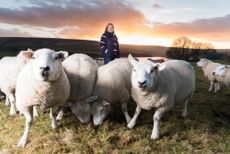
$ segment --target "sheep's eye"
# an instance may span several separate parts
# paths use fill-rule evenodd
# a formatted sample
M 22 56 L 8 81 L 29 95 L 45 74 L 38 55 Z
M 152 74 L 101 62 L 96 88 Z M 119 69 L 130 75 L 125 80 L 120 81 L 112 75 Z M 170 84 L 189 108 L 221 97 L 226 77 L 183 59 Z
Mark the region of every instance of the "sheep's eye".
M 104 109 L 101 109 L 100 112 L 100 114 L 103 114 L 104 113 Z
M 150 73 L 153 73 L 154 71 L 154 69 L 151 69 Z
M 57 60 L 58 58 L 58 56 L 54 56 L 56 57 L 53 59 Z

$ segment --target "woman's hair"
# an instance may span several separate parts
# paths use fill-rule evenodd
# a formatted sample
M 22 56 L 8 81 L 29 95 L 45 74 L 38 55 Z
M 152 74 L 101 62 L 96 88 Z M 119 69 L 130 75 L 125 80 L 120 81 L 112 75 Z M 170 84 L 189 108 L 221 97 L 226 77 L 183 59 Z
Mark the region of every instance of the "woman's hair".
M 107 32 L 108 26 L 112 26 L 114 29 L 114 25 L 112 23 L 108 23 L 105 29 L 105 32 Z

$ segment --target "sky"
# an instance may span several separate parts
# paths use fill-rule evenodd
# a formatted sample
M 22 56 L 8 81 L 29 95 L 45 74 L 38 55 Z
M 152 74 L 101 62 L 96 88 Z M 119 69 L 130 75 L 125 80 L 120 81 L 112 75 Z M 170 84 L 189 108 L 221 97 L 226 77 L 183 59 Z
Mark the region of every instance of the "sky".
M 200 41 L 213 44 L 217 48 L 230 48 L 230 1 L 224 0 L 1 0 L 0 11 L 0 37 L 39 37 L 64 38 L 94 40 L 99 40 L 104 30 L 107 23 L 112 22 L 115 27 L 115 32 L 118 37 L 119 42 L 123 44 L 134 44 L 157 45 L 170 46 L 176 38 L 184 36 L 196 41 Z

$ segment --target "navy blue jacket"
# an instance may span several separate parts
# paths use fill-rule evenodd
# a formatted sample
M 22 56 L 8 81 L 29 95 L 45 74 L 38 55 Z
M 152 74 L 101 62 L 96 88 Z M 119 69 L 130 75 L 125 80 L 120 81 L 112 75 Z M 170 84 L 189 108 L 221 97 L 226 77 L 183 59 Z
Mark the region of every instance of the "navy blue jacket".
M 118 40 L 115 34 L 113 33 L 106 32 L 101 36 L 100 45 L 100 50 L 103 56 L 103 57 L 120 58 L 120 56 L 119 45 Z

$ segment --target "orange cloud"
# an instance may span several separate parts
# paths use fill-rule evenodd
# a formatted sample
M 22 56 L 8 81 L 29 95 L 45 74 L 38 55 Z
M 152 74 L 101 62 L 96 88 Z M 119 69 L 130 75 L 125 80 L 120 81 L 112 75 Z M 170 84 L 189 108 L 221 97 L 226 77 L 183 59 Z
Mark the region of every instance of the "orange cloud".
M 135 35 L 135 40 L 142 38 L 141 42 L 145 42 L 144 38 L 148 39 L 153 38 L 162 38 L 158 41 L 161 41 L 163 37 L 167 40 L 182 36 L 186 36 L 206 40 L 223 42 L 227 42 L 230 38 L 230 14 L 223 17 L 220 17 L 208 19 L 200 19 L 189 22 L 181 23 L 183 22 L 176 22 L 167 24 L 154 22 L 150 28 L 149 23 L 144 15 L 141 11 L 137 10 L 128 2 L 121 0 L 108 0 L 104 1 L 98 0 L 88 0 L 90 1 L 76 0 L 63 1 L 57 0 L 43 0 L 45 1 L 28 0 L 32 6 L 22 7 L 20 9 L 0 8 L 0 23 L 5 23 L 13 25 L 23 25 L 35 30 L 40 28 L 53 29 L 49 32 L 55 33 L 55 36 L 67 38 L 76 38 L 81 39 L 100 38 L 105 26 L 109 21 L 115 24 L 115 30 L 119 36 L 128 39 Z M 158 4 L 154 3 L 153 8 L 163 8 Z M 13 32 L 8 32 L 11 37 Z M 14 35 L 19 35 L 17 31 Z M 147 43 L 152 41 L 146 40 Z M 22 33 L 22 35 L 28 35 Z

